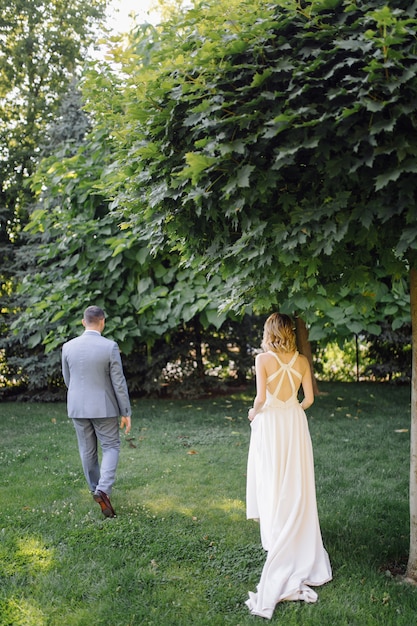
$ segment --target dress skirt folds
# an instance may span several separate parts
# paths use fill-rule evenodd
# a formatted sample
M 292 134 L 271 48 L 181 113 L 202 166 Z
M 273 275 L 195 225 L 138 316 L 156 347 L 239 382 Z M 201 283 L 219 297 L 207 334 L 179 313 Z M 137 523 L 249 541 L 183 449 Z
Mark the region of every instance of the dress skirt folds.
M 322 541 L 316 501 L 313 454 L 311 440 L 306 415 L 298 401 L 296 393 L 285 403 L 267 391 L 267 399 L 263 408 L 251 423 L 251 436 L 248 459 L 247 478 L 247 518 L 259 520 L 262 546 L 268 552 L 256 593 L 250 592 L 246 603 L 252 614 L 270 619 L 278 602 L 286 600 L 301 600 L 314 603 L 318 596 L 309 586 L 319 586 L 331 580 L 332 576 L 329 558 Z

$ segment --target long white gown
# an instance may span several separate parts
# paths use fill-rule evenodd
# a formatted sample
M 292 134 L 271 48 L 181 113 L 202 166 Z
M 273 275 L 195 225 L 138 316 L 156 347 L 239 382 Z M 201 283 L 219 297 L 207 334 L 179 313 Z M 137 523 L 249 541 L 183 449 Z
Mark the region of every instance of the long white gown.
M 332 580 L 332 573 L 329 558 L 322 541 L 317 509 L 315 486 L 313 453 L 306 415 L 297 398 L 297 394 L 301 383 L 301 375 L 293 366 L 298 356 L 298 351 L 288 364 L 283 363 L 274 352 L 269 352 L 276 358 L 279 367 L 267 380 L 267 398 L 264 406 L 251 423 L 251 437 L 248 456 L 247 479 L 247 519 L 259 519 L 262 546 L 268 552 L 256 593 L 250 592 L 246 603 L 252 614 L 270 619 L 278 602 L 285 600 L 301 600 L 315 603 L 318 595 L 308 585 L 318 586 Z M 286 375 L 291 385 L 292 395 L 289 400 L 283 401 L 278 398 Z M 268 392 L 270 385 L 278 377 L 278 383 L 273 393 Z

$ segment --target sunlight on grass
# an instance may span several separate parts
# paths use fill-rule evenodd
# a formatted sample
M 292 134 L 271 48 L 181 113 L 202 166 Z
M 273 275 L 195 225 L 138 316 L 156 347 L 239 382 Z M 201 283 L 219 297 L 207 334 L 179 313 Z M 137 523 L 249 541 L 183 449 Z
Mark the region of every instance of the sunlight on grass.
M 7 556 L 3 554 L 3 565 L 7 574 L 11 576 L 15 574 L 23 571 L 28 574 L 33 574 L 48 570 L 52 566 L 54 561 L 53 556 L 53 552 L 41 544 L 37 538 L 31 537 L 26 537 L 23 539 L 19 539 L 14 553 L 9 550 Z
M 47 624 L 47 619 L 40 608 L 33 603 L 23 598 L 11 598 L 4 602 L 5 603 L 0 602 L 0 619 L 2 624 L 7 624 L 15 626 L 43 626 Z
M 149 499 L 143 499 L 143 503 L 146 509 L 151 513 L 155 515 L 167 515 L 174 512 L 179 513 L 185 516 L 193 516 L 193 511 L 192 507 L 186 506 L 181 502 L 180 502 L 178 497 L 174 495 L 168 496 L 167 495 L 157 498 L 153 496 Z
M 212 506 L 213 509 L 220 510 L 226 513 L 231 516 L 232 520 L 237 512 L 240 519 L 241 514 L 245 512 L 246 508 L 245 502 L 241 500 L 233 499 L 222 499 L 213 501 Z
M 23 563 L 33 571 L 44 570 L 49 568 L 52 563 L 52 556 L 49 550 L 43 546 L 39 540 L 35 538 L 25 538 L 19 542 L 15 557 L 18 562 L 20 561 Z
M 180 500 L 180 496 L 174 495 L 166 496 L 156 498 L 153 495 L 151 499 L 143 500 L 144 507 L 152 514 L 157 515 L 168 515 L 174 513 L 180 514 L 189 517 L 195 517 L 196 513 L 194 506 L 187 506 Z M 224 498 L 212 500 L 205 508 L 206 514 L 210 509 L 210 512 L 221 511 L 229 515 L 232 520 L 237 516 L 240 519 L 245 510 L 245 503 L 240 500 Z

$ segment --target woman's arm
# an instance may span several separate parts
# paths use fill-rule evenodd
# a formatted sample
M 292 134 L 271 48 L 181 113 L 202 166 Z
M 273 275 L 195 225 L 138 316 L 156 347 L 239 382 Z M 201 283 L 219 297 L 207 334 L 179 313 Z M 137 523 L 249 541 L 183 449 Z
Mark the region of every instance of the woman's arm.
M 265 367 L 263 362 L 264 360 L 264 354 L 257 355 L 255 360 L 256 382 L 256 387 L 257 391 L 253 406 L 248 413 L 248 418 L 251 422 L 255 418 L 256 414 L 260 411 L 265 403 L 266 397 L 266 384 L 267 376 Z
M 305 359 L 305 368 L 304 373 L 302 379 L 302 385 L 304 396 L 304 398 L 300 404 L 303 409 L 305 410 L 311 406 L 314 402 L 314 395 L 312 377 L 311 368 L 309 363 L 306 357 L 302 358 Z

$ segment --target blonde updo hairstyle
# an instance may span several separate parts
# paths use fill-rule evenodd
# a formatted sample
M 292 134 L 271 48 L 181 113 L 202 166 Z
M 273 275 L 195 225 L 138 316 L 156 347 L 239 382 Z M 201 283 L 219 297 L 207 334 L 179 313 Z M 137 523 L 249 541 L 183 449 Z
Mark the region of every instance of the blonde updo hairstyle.
M 261 346 L 264 351 L 270 350 L 276 352 L 280 352 L 287 353 L 297 351 L 295 333 L 293 329 L 293 323 L 290 317 L 287 314 L 273 313 L 267 319 L 264 326 L 263 340 Z

